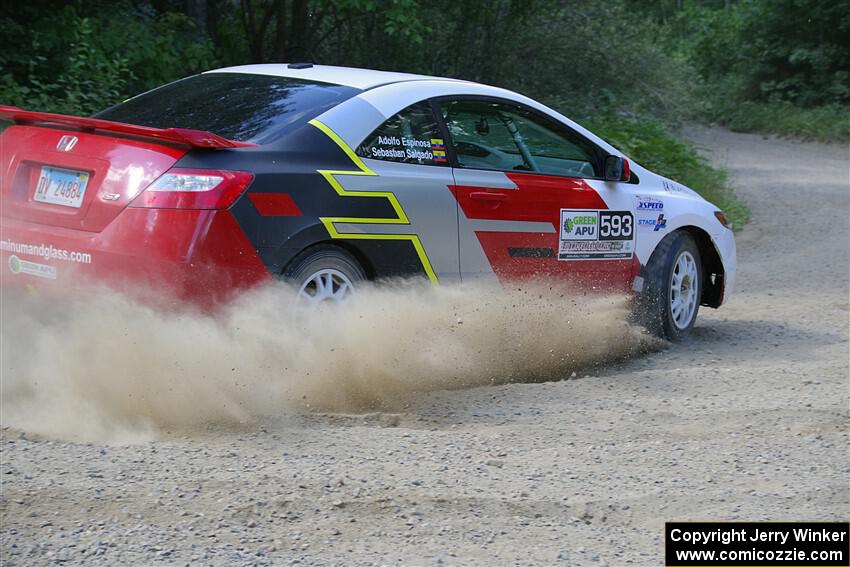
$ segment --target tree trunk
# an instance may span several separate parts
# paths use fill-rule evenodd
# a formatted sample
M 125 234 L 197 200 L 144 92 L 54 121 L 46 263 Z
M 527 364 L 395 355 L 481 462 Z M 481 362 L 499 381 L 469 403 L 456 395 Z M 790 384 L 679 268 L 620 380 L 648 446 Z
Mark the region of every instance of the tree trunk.
M 264 52 L 264 46 L 266 34 L 271 19 L 275 12 L 276 4 L 272 3 L 266 9 L 259 24 L 256 21 L 256 15 L 250 0 L 241 0 L 240 5 L 240 14 L 253 62 L 258 63 L 265 62 Z
M 303 60 L 307 55 L 306 35 L 310 24 L 309 19 L 309 9 L 307 0 L 293 0 L 291 7 L 291 24 L 289 36 L 284 56 L 288 60 Z
M 286 0 L 275 0 L 276 23 L 275 38 L 275 55 L 278 62 L 286 62 L 286 57 L 287 45 L 289 38 L 287 4 Z
M 194 23 L 196 36 L 201 37 L 206 37 L 207 34 L 208 12 L 207 0 L 186 0 L 186 9 L 187 15 L 191 18 Z

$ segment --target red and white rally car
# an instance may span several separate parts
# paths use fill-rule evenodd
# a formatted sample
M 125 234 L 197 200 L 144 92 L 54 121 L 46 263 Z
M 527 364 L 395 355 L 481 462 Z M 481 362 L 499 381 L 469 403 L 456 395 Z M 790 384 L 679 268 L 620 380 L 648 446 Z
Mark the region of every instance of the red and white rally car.
M 675 340 L 691 330 L 700 305 L 718 308 L 731 293 L 736 271 L 735 239 L 722 212 L 691 190 L 629 161 L 615 148 L 557 112 L 525 96 L 499 88 L 452 79 L 306 64 L 271 64 L 225 68 L 193 76 L 147 92 L 87 119 L 0 107 L 0 163 L 0 244 L 4 285 L 24 282 L 60 286 L 68 274 L 90 275 L 120 286 L 122 282 L 162 287 L 182 298 L 215 301 L 275 277 L 290 280 L 307 301 L 341 300 L 364 280 L 418 275 L 436 282 L 549 279 L 573 288 L 636 293 L 638 311 L 651 329 Z

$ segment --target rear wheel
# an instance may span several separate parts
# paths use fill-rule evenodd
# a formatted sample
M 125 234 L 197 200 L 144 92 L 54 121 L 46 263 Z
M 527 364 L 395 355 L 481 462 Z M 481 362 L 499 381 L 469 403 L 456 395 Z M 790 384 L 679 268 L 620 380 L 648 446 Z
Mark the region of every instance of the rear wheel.
M 701 301 L 702 287 L 702 267 L 698 248 L 692 236 L 685 232 L 674 232 L 661 241 L 652 255 L 645 269 L 644 291 L 637 300 L 636 313 L 638 319 L 650 332 L 673 341 L 680 340 L 690 333 L 696 320 Z
M 297 291 L 299 304 L 314 306 L 326 303 L 339 303 L 345 301 L 366 279 L 366 274 L 355 258 L 343 249 L 329 245 L 320 245 L 304 251 L 297 256 L 283 274 L 283 278 L 292 284 Z

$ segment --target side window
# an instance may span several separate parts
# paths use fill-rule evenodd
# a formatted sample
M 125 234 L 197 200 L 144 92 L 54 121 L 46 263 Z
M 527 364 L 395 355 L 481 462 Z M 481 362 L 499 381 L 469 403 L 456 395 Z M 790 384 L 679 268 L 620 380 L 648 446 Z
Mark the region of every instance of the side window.
M 467 101 L 454 101 L 441 104 L 443 116 L 448 129 L 458 162 L 461 167 L 500 170 L 518 170 L 525 169 L 525 162 L 505 122 L 500 118 L 498 105 L 489 102 Z
M 421 102 L 408 107 L 389 119 L 368 136 L 355 152 L 361 157 L 409 164 L 448 166 L 444 143 L 429 103 Z
M 526 171 L 570 177 L 600 177 L 599 166 L 595 148 L 588 142 L 571 133 L 567 128 L 559 125 L 517 105 L 484 101 L 461 101 L 442 102 L 442 113 L 449 131 L 460 167 L 481 169 Z

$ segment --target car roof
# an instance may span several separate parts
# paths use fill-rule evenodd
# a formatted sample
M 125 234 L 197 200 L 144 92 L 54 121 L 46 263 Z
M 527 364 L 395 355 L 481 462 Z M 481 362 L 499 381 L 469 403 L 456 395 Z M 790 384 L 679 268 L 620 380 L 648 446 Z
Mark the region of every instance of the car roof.
M 206 71 L 205 73 L 242 73 L 295 78 L 342 85 L 364 90 L 370 89 L 378 86 L 402 82 L 429 80 L 427 81 L 440 80 L 458 82 L 466 82 L 455 79 L 436 77 L 414 74 L 325 65 L 297 64 L 277 63 L 279 64 L 258 64 L 235 66 Z
M 424 75 L 325 65 L 276 63 L 243 65 L 210 70 L 203 73 L 238 73 L 297 78 L 352 87 L 364 92 L 322 114 L 319 119 L 332 121 L 331 125 L 348 145 L 356 145 L 383 120 L 410 104 L 430 97 L 460 95 L 480 95 L 508 99 L 531 106 L 567 124 L 613 154 L 619 152 L 605 141 L 561 114 L 534 100 L 509 90 L 464 80 Z M 362 105 L 356 112 L 351 111 L 360 103 L 356 101 L 365 101 L 378 115 L 369 118 Z

